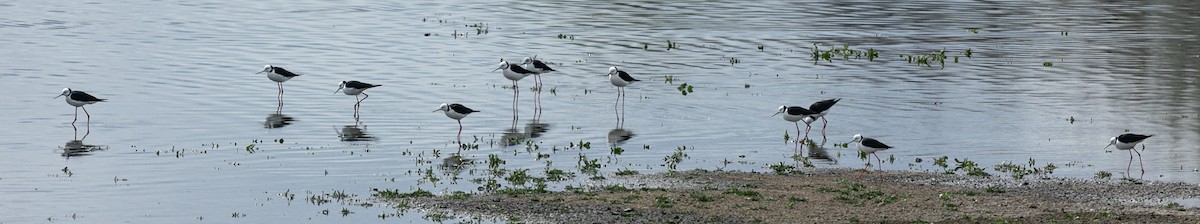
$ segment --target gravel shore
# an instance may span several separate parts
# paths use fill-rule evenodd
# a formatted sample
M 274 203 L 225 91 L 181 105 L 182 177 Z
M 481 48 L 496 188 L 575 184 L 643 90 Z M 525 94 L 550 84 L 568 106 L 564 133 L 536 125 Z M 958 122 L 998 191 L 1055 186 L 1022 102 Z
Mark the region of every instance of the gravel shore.
M 1035 222 L 1168 223 L 1200 223 L 1200 208 L 1192 207 L 1200 196 L 1200 185 L 1183 183 L 1121 180 L 1096 180 L 1053 178 L 1027 178 L 1019 181 L 1006 177 L 985 177 L 900 171 L 871 172 L 846 169 L 812 169 L 800 174 L 781 175 L 761 173 L 697 171 L 668 174 L 621 176 L 590 183 L 589 189 L 562 192 L 471 195 L 464 197 L 435 196 L 431 197 L 380 198 L 387 201 L 435 212 L 491 218 L 502 221 L 533 223 L 758 223 L 949 222 Z

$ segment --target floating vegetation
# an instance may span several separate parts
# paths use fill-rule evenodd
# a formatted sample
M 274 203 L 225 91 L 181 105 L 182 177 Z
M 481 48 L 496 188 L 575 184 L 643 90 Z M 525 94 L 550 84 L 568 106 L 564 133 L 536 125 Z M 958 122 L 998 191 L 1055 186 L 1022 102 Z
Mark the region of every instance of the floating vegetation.
M 964 54 L 967 58 L 971 58 L 973 54 L 972 50 L 973 49 L 969 48 L 964 51 Z
M 1052 67 L 1053 65 L 1053 63 L 1051 62 L 1043 62 L 1042 65 L 1046 67 Z
M 1111 172 L 1103 171 L 1099 171 L 1095 173 L 1093 178 L 1096 179 L 1107 179 L 1111 178 L 1112 174 Z
M 1009 173 L 1011 177 L 1018 180 L 1023 179 L 1024 176 L 1029 175 L 1045 175 L 1052 174 L 1053 170 L 1057 168 L 1053 163 L 1049 163 L 1041 168 L 1036 168 L 1036 162 L 1033 158 L 1029 158 L 1028 166 L 1015 164 L 1008 161 L 1000 164 L 996 164 L 993 168 L 997 171 L 1005 173 Z
M 769 168 L 773 170 L 775 174 L 779 175 L 800 174 L 804 174 L 799 169 L 794 166 L 790 165 L 787 165 L 782 162 L 777 163 L 779 164 L 773 164 L 769 165 Z
M 668 83 L 669 84 L 674 82 L 672 81 L 678 80 L 672 75 L 664 75 L 664 83 Z
M 678 164 L 684 161 L 689 156 L 683 152 L 689 148 L 686 146 L 678 146 L 673 153 L 665 157 L 664 158 L 665 165 L 668 169 L 668 173 L 673 174 L 675 173 Z
M 396 199 L 419 198 L 427 198 L 427 196 L 433 196 L 433 193 L 429 192 L 426 190 L 420 188 L 416 188 L 412 193 L 400 193 L 400 190 L 390 189 L 385 189 L 381 190 L 377 189 L 370 189 L 375 193 L 370 194 L 377 197 L 375 198 L 392 199 Z
M 693 86 L 686 83 L 682 83 L 679 87 L 676 88 L 681 92 L 681 94 L 685 96 L 692 92 L 693 92 Z
M 674 41 L 667 40 L 667 50 L 678 49 L 678 47 L 677 42 L 672 42 Z
M 612 147 L 611 149 L 611 153 L 614 155 L 621 155 L 625 150 L 623 148 L 619 147 Z
M 764 51 L 764 46 L 760 44 L 757 47 L 758 51 L 760 51 L 760 52 Z
M 814 63 L 821 60 L 832 62 L 832 58 L 839 57 L 845 60 L 849 60 L 851 56 L 856 59 L 860 59 L 865 56 L 870 61 L 872 61 L 879 56 L 879 52 L 873 48 L 869 48 L 864 51 L 849 48 L 848 44 L 844 44 L 841 48 L 834 47 L 828 50 L 821 51 L 815 42 L 811 51 L 811 58 L 813 59 Z
M 488 25 L 486 23 L 478 22 L 480 23 L 464 25 L 467 27 L 475 28 L 477 32 L 476 35 L 480 35 L 487 34 L 489 31 Z
M 599 159 L 588 159 L 588 157 L 580 153 L 579 158 L 577 165 L 581 173 L 586 174 L 592 177 L 592 179 L 602 179 L 599 173 L 599 169 L 602 167 L 599 162 Z
M 934 63 L 939 64 L 943 69 L 945 65 L 945 61 L 947 57 L 945 53 L 945 49 L 930 54 L 918 55 L 900 55 L 909 63 L 915 63 L 919 65 L 923 65 L 929 67 Z M 953 62 L 957 63 L 957 60 Z
M 981 28 L 973 27 L 971 28 L 967 28 L 968 31 L 972 33 L 978 33 L 982 30 Z
M 615 174 L 615 175 L 620 176 L 636 175 L 640 173 L 639 172 L 634 170 L 624 169 L 626 170 L 618 170 Z
M 575 39 L 575 35 L 571 35 L 563 34 L 559 33 L 557 37 L 559 39 L 568 39 L 573 40 Z
M 739 59 L 735 57 L 730 57 L 729 59 L 729 63 L 732 65 L 737 64 L 741 62 L 740 59 Z

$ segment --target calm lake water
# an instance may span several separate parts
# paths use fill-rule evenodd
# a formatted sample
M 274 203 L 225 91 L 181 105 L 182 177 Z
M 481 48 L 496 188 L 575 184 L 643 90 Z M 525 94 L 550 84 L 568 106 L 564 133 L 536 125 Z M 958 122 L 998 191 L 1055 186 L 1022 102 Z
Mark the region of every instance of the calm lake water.
M 1156 134 L 1144 143 L 1145 180 L 1200 182 L 1200 98 L 1200 5 L 1190 1 L 1123 2 L 1101 1 L 904 1 L 900 3 L 779 1 L 635 2 L 555 1 L 420 1 L 416 2 L 326 1 L 228 2 L 224 1 L 0 1 L 0 45 L 0 92 L 0 183 L 0 223 L 361 223 L 428 222 L 438 217 L 370 202 L 372 189 L 480 192 L 489 178 L 507 188 L 514 184 L 487 174 L 490 155 L 505 161 L 499 168 L 543 177 L 549 168 L 576 174 L 574 179 L 550 183 L 552 189 L 590 184 L 581 159 L 601 165 L 599 176 L 613 177 L 615 171 L 667 172 L 664 160 L 682 146 L 687 157 L 676 168 L 770 171 L 769 164 L 797 164 L 789 158 L 797 147 L 784 140 L 784 132 L 795 138 L 795 126 L 771 115 L 781 105 L 806 105 L 822 99 L 843 98 L 828 116 L 826 152 L 835 160 L 810 159 L 818 167 L 864 167 L 855 150 L 834 147 L 859 133 L 897 147 L 880 153 L 888 170 L 941 170 L 929 161 L 937 157 L 971 159 L 999 176 L 992 166 L 1007 161 L 1057 165 L 1052 176 L 1090 178 L 1102 170 L 1121 177 L 1130 158 L 1125 151 L 1102 150 L 1110 137 L 1126 132 Z M 514 62 L 535 54 L 560 71 L 543 76 L 544 92 L 535 95 L 532 77 L 521 81 L 514 115 L 512 83 L 493 70 L 501 58 Z M 452 101 L 483 111 L 463 119 L 463 139 L 479 147 L 461 153 L 477 163 L 456 169 L 440 165 L 459 147 L 455 142 L 457 123 L 432 109 Z M 53 97 L 66 86 L 110 101 L 87 106 L 92 116 L 90 135 L 81 116 L 77 132 L 70 126 L 74 108 Z M 643 81 L 629 86 L 623 125 L 618 126 L 613 104 L 617 93 L 604 75 L 615 64 Z M 356 122 L 352 96 L 331 93 L 343 79 L 384 85 L 371 90 Z M 275 84 L 256 72 L 268 63 L 304 74 L 285 83 L 284 107 L 277 108 Z M 878 51 L 878 58 L 854 57 L 813 61 L 813 45 L 823 51 L 836 47 Z M 927 55 L 945 50 L 945 65 L 909 63 L 903 55 Z M 99 150 L 63 156 L 67 147 L 90 145 Z M 530 138 L 507 147 L 506 137 Z M 685 83 L 694 90 L 685 96 L 677 87 Z M 819 124 L 809 137 L 821 140 Z M 617 156 L 610 147 L 616 145 L 625 150 Z

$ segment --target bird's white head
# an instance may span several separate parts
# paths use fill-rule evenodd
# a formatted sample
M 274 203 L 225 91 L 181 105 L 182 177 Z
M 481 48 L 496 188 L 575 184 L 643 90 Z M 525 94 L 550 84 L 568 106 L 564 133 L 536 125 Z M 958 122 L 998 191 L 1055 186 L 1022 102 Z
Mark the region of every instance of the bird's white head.
M 533 63 L 533 61 L 534 59 L 530 57 L 525 57 L 522 61 L 523 66 L 525 64 L 529 64 Z
M 335 90 L 335 94 L 339 91 L 345 88 L 345 87 L 347 83 L 347 81 L 341 81 L 337 90 Z
M 502 60 L 500 64 L 499 63 L 498 68 L 494 69 L 493 72 L 497 70 L 504 69 L 508 69 L 510 65 L 508 62 Z
M 613 66 L 611 66 L 608 71 L 607 75 L 616 75 L 619 70 L 617 67 Z
M 439 108 L 439 109 L 432 111 L 433 112 L 444 111 L 448 111 L 449 109 L 449 104 L 445 103 L 442 103 Z
M 771 116 L 775 116 L 786 111 L 787 107 L 786 105 L 781 105 L 776 113 Z
M 264 66 L 263 70 L 260 70 L 262 71 L 255 73 L 258 74 L 266 72 L 272 72 L 274 70 L 274 66 L 269 64 L 268 64 Z
M 59 97 L 65 96 L 70 97 L 72 90 L 69 88 L 64 88 L 60 94 L 61 95 L 56 96 L 55 99 Z
M 852 141 L 850 142 L 861 142 L 863 140 L 863 136 L 862 138 L 861 134 L 855 134 L 853 137 Z
M 1112 146 L 1116 144 L 1117 143 L 1117 139 L 1116 137 L 1112 137 L 1110 140 L 1110 144 L 1109 144 L 1103 149 L 1107 149 L 1107 148 Z

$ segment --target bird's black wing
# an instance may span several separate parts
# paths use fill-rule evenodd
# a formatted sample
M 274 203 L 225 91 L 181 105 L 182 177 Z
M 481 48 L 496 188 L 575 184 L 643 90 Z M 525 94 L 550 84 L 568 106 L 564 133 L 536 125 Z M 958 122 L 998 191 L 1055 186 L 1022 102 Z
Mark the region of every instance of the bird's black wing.
M 514 64 L 509 64 L 509 69 L 510 69 L 514 72 L 518 73 L 519 74 L 536 74 L 535 72 L 528 70 L 520 66 L 512 65 Z
M 536 69 L 537 68 L 546 71 L 555 71 L 555 70 L 551 68 L 540 60 L 533 60 L 532 63 Z
M 381 86 L 382 85 L 377 85 L 355 81 L 348 81 L 346 85 L 346 87 L 360 89 L 366 89 L 374 87 Z
M 1142 141 L 1148 138 L 1154 136 L 1152 135 L 1128 134 L 1122 134 L 1117 137 L 1118 141 L 1127 143 L 1138 142 Z
M 96 102 L 103 101 L 106 99 L 100 99 L 93 96 L 87 93 L 80 91 L 73 91 L 70 96 L 71 99 L 76 101 L 89 102 Z
M 282 75 L 286 77 L 293 77 L 301 75 L 289 71 L 281 67 L 273 67 L 273 71 L 278 74 Z
M 817 113 L 810 110 L 800 106 L 790 106 L 786 108 L 786 113 L 790 115 L 797 116 L 816 114 Z
M 840 101 L 840 97 L 836 99 L 832 99 L 820 101 L 814 103 L 810 105 L 809 110 L 819 113 L 823 112 L 829 109 L 833 106 L 838 102 Z
M 458 113 L 463 114 L 469 114 L 475 112 L 479 112 L 481 111 L 477 111 L 456 103 L 457 104 L 453 104 L 449 105 L 450 109 L 451 109 Z
M 642 81 L 640 80 L 634 79 L 632 76 L 627 73 L 623 71 L 618 70 L 618 77 L 625 81 L 629 82 L 634 81 Z
M 879 141 L 872 138 L 863 138 L 861 143 L 865 146 L 873 148 L 879 148 L 884 149 L 893 148 Z

